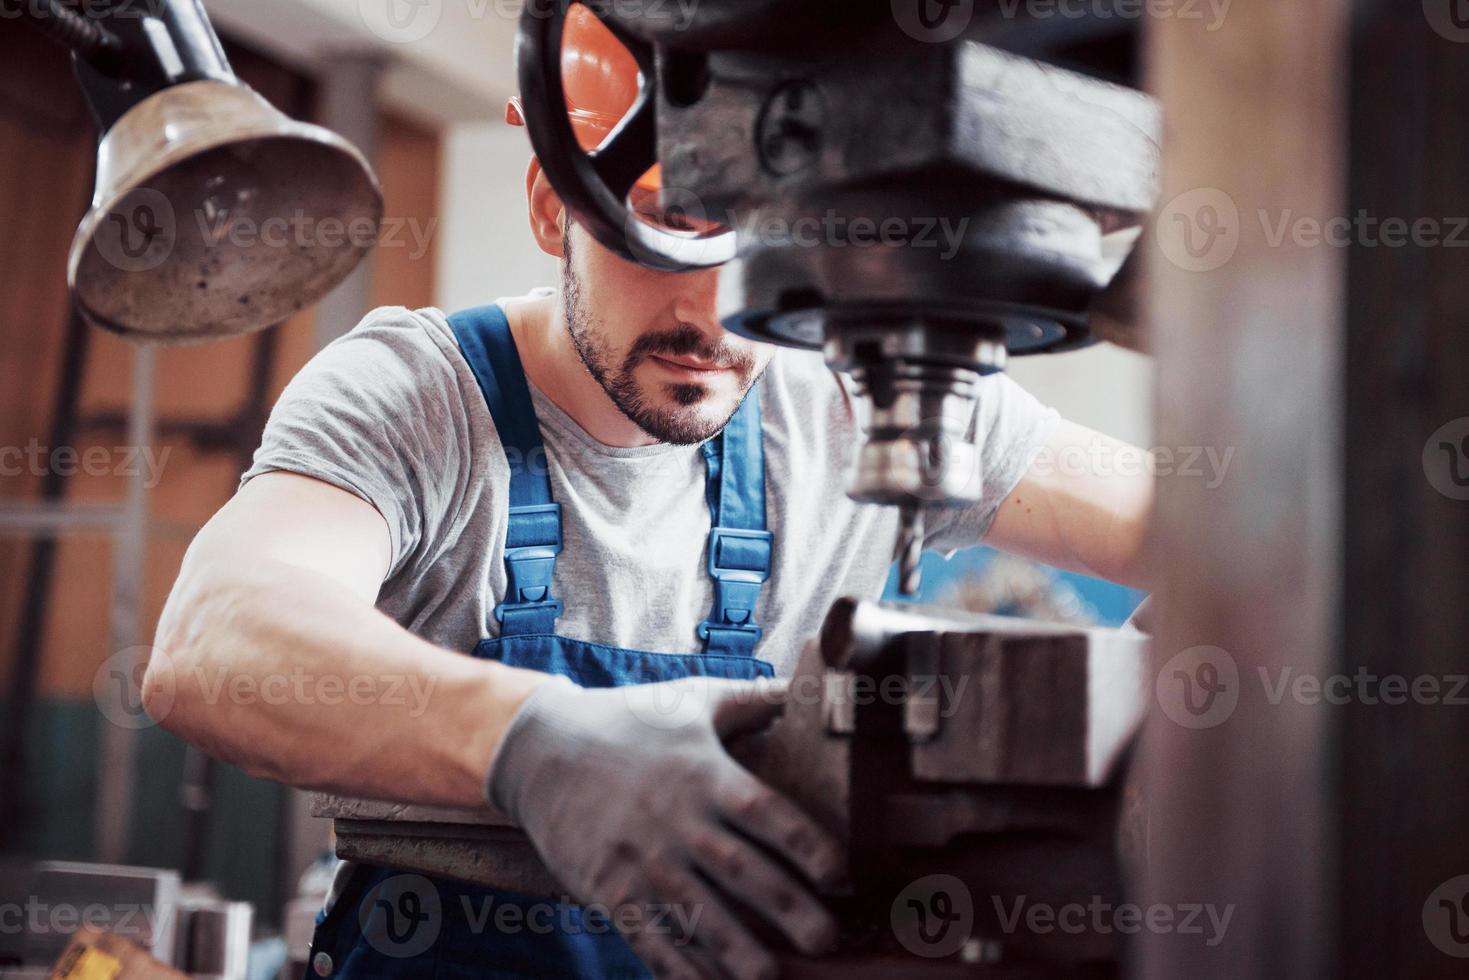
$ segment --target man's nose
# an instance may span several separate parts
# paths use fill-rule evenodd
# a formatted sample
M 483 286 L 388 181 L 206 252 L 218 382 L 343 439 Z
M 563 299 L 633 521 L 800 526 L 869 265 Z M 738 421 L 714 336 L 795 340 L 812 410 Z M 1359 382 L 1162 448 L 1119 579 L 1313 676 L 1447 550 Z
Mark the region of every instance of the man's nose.
M 716 343 L 731 337 L 721 325 L 718 315 L 718 293 L 722 269 L 706 269 L 690 272 L 680 277 L 685 280 L 675 305 L 675 314 L 680 322 L 694 326 Z

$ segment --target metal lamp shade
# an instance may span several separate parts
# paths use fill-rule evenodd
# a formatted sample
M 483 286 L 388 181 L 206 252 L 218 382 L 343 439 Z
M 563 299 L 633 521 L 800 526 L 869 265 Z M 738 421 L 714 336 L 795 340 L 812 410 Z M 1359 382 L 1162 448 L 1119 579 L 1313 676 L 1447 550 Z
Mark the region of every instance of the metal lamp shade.
M 94 205 L 79 227 L 69 258 L 69 283 L 80 312 L 94 325 L 136 340 L 184 343 L 244 334 L 276 324 L 323 297 L 350 274 L 375 243 L 383 209 L 382 193 L 368 164 L 356 148 L 329 130 L 291 120 L 243 84 L 206 80 L 172 86 L 142 101 L 118 120 L 101 142 Z

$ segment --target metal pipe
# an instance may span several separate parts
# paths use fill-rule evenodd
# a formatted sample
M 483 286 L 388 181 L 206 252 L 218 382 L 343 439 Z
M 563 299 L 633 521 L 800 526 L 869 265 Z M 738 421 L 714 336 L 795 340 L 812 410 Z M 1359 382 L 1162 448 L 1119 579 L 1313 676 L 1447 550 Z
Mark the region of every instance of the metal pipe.
M 124 526 L 115 539 L 113 559 L 113 587 L 110 620 L 110 654 L 123 654 L 126 662 L 117 665 L 127 676 L 136 677 L 141 643 L 143 590 L 146 559 L 148 502 L 146 477 L 141 467 L 128 480 Z M 131 815 L 134 784 L 136 731 L 120 725 L 104 723 L 101 735 L 96 822 L 97 854 L 104 863 L 119 863 L 124 860 Z M 155 350 L 144 344 L 135 349 L 128 440 L 131 445 L 143 450 L 153 442 Z

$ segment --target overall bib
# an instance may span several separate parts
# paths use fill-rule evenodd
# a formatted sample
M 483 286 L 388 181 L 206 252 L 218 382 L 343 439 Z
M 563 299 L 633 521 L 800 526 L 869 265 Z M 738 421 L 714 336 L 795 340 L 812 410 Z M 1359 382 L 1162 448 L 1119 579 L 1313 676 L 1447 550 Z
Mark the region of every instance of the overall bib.
M 758 391 L 752 390 L 721 435 L 702 445 L 707 468 L 706 494 L 712 515 L 707 564 L 714 586 L 714 609 L 697 630 L 703 652 L 667 654 L 612 647 L 558 636 L 555 623 L 565 607 L 551 592 L 555 562 L 562 549 L 561 519 L 544 466 L 513 465 L 509 491 L 510 512 L 505 550 L 509 588 L 495 612 L 500 636 L 479 641 L 474 656 L 569 677 L 583 687 L 596 688 L 673 680 L 694 675 L 746 680 L 773 676 L 773 666 L 753 656 L 761 631 L 753 619 L 760 588 L 770 573 L 773 536 L 766 530 L 763 452 Z M 359 864 L 329 912 L 319 918 L 306 977 L 521 978 L 645 978 L 649 973 L 601 913 L 531 897 Z M 522 461 L 545 459 L 539 425 L 507 319 L 498 305 L 455 314 L 449 322 L 481 389 L 507 454 Z

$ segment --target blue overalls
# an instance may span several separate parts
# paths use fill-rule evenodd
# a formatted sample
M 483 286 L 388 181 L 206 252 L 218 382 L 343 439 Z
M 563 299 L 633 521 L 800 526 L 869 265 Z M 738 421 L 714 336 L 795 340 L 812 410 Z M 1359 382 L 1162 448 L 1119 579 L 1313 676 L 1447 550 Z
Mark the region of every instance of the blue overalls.
M 551 594 L 556 557 L 562 549 L 561 520 L 544 467 L 512 466 L 506 553 L 508 590 L 495 612 L 500 636 L 479 641 L 474 656 L 567 676 L 582 686 L 595 688 L 673 680 L 696 675 L 749 680 L 773 675 L 773 666 L 753 656 L 761 632 L 753 618 L 761 585 L 770 575 L 773 536 L 766 529 L 763 450 L 758 391 L 753 390 L 721 434 L 703 445 L 712 528 L 708 543 L 708 565 L 716 598 L 709 618 L 696 629 L 704 651 L 675 655 L 617 648 L 556 635 L 556 622 L 564 605 Z M 317 927 L 306 977 L 521 978 L 645 978 L 649 973 L 603 915 L 546 900 L 360 865 Z M 462 352 L 477 378 L 505 450 L 517 449 L 519 461 L 545 458 L 540 428 L 508 322 L 498 305 L 455 314 L 449 321 Z M 497 927 L 496 913 L 510 905 L 523 912 L 517 928 Z

